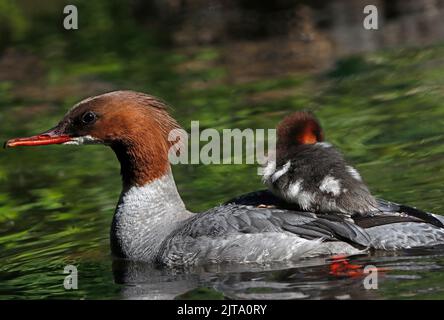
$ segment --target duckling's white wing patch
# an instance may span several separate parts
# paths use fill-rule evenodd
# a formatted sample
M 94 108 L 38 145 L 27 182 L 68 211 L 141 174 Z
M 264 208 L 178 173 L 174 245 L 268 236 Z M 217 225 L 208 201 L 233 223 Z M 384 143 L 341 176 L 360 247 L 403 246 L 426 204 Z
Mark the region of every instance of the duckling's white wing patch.
M 284 166 L 273 174 L 271 178 L 273 183 L 274 182 L 277 180 L 288 171 L 291 165 L 291 163 L 289 160 Z
M 358 171 L 354 168 L 350 166 L 346 166 L 346 169 L 349 174 L 355 179 L 359 181 L 362 181 L 362 178 Z
M 333 195 L 334 196 L 338 196 L 341 192 L 341 184 L 339 180 L 330 175 L 328 175 L 324 177 L 324 178 L 321 182 L 319 189 L 323 192 L 329 193 Z
M 302 179 L 298 179 L 297 181 L 289 185 L 286 196 L 289 201 L 298 203 L 301 208 L 305 210 L 310 210 L 312 205 L 315 199 L 315 195 L 307 191 L 304 191 L 302 187 L 303 180 Z
M 302 184 L 303 180 L 302 179 L 298 179 L 297 181 L 289 185 L 288 190 L 288 197 L 291 199 L 297 198 L 302 188 Z
M 269 160 L 266 165 L 264 169 L 263 170 L 263 174 L 262 181 L 265 182 L 270 178 L 275 171 L 276 169 L 276 162 L 272 160 Z
M 327 142 L 319 142 L 314 145 L 317 146 L 324 148 L 329 148 L 333 146 L 329 143 Z

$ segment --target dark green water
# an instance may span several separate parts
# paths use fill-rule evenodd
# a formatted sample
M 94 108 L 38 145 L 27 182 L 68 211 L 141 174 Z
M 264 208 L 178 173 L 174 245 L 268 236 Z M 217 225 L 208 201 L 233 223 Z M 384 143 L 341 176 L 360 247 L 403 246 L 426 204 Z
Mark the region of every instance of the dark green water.
M 133 89 L 158 95 L 174 106 L 173 114 L 186 129 L 192 120 L 199 120 L 201 128 L 273 128 L 282 117 L 292 111 L 307 108 L 315 111 L 325 128 L 327 140 L 339 147 L 359 170 L 376 195 L 394 201 L 409 204 L 436 213 L 444 213 L 443 191 L 444 171 L 444 46 L 393 51 L 353 57 L 339 62 L 333 70 L 316 75 L 301 74 L 288 77 L 269 77 L 239 85 L 227 80 L 224 64 L 217 64 L 217 48 L 205 48 L 191 55 L 157 51 L 128 60 L 110 54 L 93 61 L 64 64 L 57 61 L 44 62 L 45 71 L 38 82 L 0 81 L 0 140 L 41 132 L 56 124 L 70 106 L 89 95 L 116 89 Z M 101 146 L 50 146 L 46 147 L 0 150 L 0 299 L 71 298 L 222 298 L 364 298 L 379 299 L 402 298 L 444 298 L 444 250 L 416 250 L 383 255 L 360 256 L 352 259 L 354 263 L 391 268 L 380 278 L 378 290 L 365 290 L 361 279 L 330 276 L 327 261 L 320 259 L 288 265 L 240 268 L 236 266 L 194 270 L 185 273 L 154 270 L 145 265 L 112 261 L 109 252 L 108 236 L 113 211 L 120 192 L 119 168 L 113 152 Z M 199 211 L 221 203 L 233 196 L 262 187 L 255 165 L 180 165 L 173 168 L 180 193 L 191 210 Z M 69 264 L 77 265 L 79 274 L 79 290 L 65 291 L 63 267 Z M 178 66 L 184 63 L 203 62 L 203 67 L 178 72 Z

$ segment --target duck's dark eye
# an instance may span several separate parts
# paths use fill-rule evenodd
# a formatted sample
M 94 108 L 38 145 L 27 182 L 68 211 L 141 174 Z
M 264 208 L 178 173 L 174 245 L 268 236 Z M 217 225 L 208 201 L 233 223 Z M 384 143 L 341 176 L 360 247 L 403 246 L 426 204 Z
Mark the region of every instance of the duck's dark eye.
M 88 124 L 92 124 L 97 118 L 96 114 L 94 112 L 90 111 L 89 111 L 84 114 L 83 115 L 81 119 L 83 123 Z

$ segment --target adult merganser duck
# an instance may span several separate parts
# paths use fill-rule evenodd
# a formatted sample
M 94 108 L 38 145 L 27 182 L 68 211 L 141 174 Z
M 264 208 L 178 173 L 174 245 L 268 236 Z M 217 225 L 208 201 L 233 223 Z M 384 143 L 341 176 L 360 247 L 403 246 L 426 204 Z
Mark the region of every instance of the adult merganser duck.
M 337 254 L 356 254 L 367 248 L 381 248 L 391 249 L 444 244 L 444 228 L 440 228 L 444 218 L 425 213 L 415 216 L 394 214 L 391 219 L 372 218 L 360 223 L 337 215 L 296 211 L 266 190 L 242 196 L 202 213 L 194 214 L 187 211 L 177 191 L 168 159 L 168 151 L 172 144 L 168 139 L 169 132 L 180 127 L 168 113 L 166 105 L 154 97 L 141 93 L 129 91 L 116 91 L 84 100 L 74 106 L 54 128 L 36 136 L 12 139 L 6 142 L 5 147 L 49 145 L 54 144 L 105 144 L 112 148 L 120 162 L 123 187 L 112 222 L 110 239 L 113 254 L 119 257 L 150 262 L 168 266 L 178 266 L 225 262 L 248 263 L 261 263 L 297 259 L 311 256 Z M 386 202 L 387 211 L 400 211 L 401 207 Z M 275 206 L 264 208 L 258 206 L 263 203 Z

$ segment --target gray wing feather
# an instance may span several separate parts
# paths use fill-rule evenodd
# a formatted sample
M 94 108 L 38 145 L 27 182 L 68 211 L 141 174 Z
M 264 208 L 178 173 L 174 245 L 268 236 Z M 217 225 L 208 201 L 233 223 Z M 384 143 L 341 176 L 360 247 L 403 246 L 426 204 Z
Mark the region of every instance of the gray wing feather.
M 162 245 L 156 262 L 164 264 L 196 264 L 201 259 L 207 261 L 219 262 L 224 261 L 268 261 L 298 258 L 305 255 L 310 251 L 318 248 L 325 239 L 339 242 L 346 241 L 351 244 L 362 246 L 366 243 L 360 238 L 363 231 L 357 231 L 358 227 L 348 226 L 348 222 L 334 222 L 319 218 L 310 213 L 289 212 L 285 210 L 262 208 L 234 204 L 230 204 L 215 208 L 203 213 L 197 214 L 189 219 L 172 233 Z M 354 249 L 351 245 L 345 244 L 347 252 Z
M 389 250 L 406 249 L 414 247 L 444 245 L 444 229 L 430 224 L 410 222 L 404 222 L 402 223 L 397 223 L 377 226 L 365 229 L 371 238 L 371 247 L 377 249 Z

